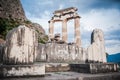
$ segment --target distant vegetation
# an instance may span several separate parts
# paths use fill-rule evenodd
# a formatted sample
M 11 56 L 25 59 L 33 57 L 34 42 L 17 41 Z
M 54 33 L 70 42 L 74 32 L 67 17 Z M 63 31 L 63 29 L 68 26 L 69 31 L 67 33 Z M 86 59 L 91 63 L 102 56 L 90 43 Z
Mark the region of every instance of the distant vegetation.
M 23 21 L 21 22 L 21 20 L 5 19 L 5 18 L 0 18 L 0 38 L 5 40 L 5 38 L 8 32 L 14 28 L 19 26 L 19 25 L 23 24 L 26 25 L 27 27 L 35 27 L 32 25 L 32 22 L 28 20 L 27 21 Z M 39 43 L 43 43 L 43 44 L 46 43 L 48 41 L 48 36 L 46 35 L 43 36 L 43 34 L 41 34 L 39 31 L 36 30 L 37 33 L 38 33 L 39 36 L 38 38 L 38 41 Z M 41 37 L 42 36 L 42 37 Z
M 0 18 L 0 38 L 5 39 L 6 33 L 7 35 L 8 31 L 16 27 L 20 24 L 18 21 L 14 21 L 13 19 L 6 19 Z
M 21 22 L 21 20 L 16 20 L 10 19 L 0 18 L 0 38 L 5 39 L 6 34 L 11 30 L 16 27 L 17 27 L 22 24 L 27 25 L 32 23 L 29 21 L 25 21 Z

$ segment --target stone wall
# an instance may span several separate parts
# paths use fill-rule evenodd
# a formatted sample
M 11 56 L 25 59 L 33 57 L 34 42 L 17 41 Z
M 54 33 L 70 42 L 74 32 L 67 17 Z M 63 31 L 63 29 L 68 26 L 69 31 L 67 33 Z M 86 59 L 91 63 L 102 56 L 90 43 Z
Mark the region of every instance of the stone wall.
M 37 54 L 36 61 L 40 62 L 41 61 L 45 62 L 47 60 L 46 57 L 46 51 L 45 47 L 46 49 L 45 44 L 40 44 L 39 42 L 37 49 Z
M 73 62 L 71 63 L 76 62 L 80 62 L 84 63 L 86 61 L 87 57 L 86 50 L 75 45 L 76 44 L 71 45 L 65 44 L 49 43 L 45 44 L 39 44 L 38 48 L 37 61 L 41 61 L 54 62 Z
M 41 64 L 37 65 L 8 65 L 10 66 L 6 65 L 1 65 L 0 68 L 0 77 L 6 77 L 4 78 L 9 77 L 22 77 L 20 76 L 24 77 L 27 76 L 25 77 L 30 76 L 44 76 L 45 74 L 45 65 Z
M 15 28 L 8 33 L 6 37 L 6 40 L 5 53 L 3 56 L 3 60 L 4 64 L 28 64 L 33 63 L 36 58 L 36 53 L 37 53 L 36 51 L 37 47 L 36 47 L 38 44 L 37 36 L 35 30 L 29 28 L 23 25 L 22 25 L 17 28 Z

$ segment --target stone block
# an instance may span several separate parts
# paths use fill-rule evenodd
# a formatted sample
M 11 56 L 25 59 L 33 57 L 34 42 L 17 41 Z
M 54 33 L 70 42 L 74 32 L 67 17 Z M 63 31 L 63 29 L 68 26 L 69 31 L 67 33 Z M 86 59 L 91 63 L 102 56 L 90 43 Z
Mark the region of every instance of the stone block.
M 36 61 L 39 62 L 45 62 L 47 59 L 46 53 L 46 49 L 45 44 L 41 44 L 39 43 L 37 48 Z
M 64 44 L 52 43 L 49 43 L 45 44 L 39 44 L 38 48 L 37 59 L 36 61 L 42 61 L 53 62 L 57 63 L 56 62 L 60 63 L 58 62 L 67 63 L 65 62 L 74 63 L 75 61 L 75 63 L 79 62 L 80 64 L 80 62 L 85 63 L 86 59 L 87 59 L 86 50 L 83 48 L 79 47 L 74 44 L 68 45 L 69 44 Z
M 23 25 L 20 25 L 19 27 L 12 29 L 14 30 L 9 31 L 6 37 L 5 52 L 5 54 L 3 56 L 3 63 L 6 64 L 11 64 L 9 65 L 18 64 L 30 64 L 34 62 L 36 58 L 37 46 L 38 44 L 37 35 L 35 31 L 36 30 L 34 30 Z
M 63 72 L 71 70 L 70 69 L 70 68 L 69 64 L 65 63 L 47 63 L 45 67 L 45 71 L 48 72 Z
M 114 72 L 118 72 L 118 64 L 110 63 L 87 63 L 85 64 L 70 64 L 70 69 L 73 71 L 83 73 L 93 73 L 91 74 L 100 73 L 105 73 Z
M 39 64 L 35 65 L 1 65 L 0 68 L 0 77 L 18 77 L 23 76 L 21 77 L 30 76 L 44 76 L 45 74 L 45 65 L 44 64 L 38 65 Z

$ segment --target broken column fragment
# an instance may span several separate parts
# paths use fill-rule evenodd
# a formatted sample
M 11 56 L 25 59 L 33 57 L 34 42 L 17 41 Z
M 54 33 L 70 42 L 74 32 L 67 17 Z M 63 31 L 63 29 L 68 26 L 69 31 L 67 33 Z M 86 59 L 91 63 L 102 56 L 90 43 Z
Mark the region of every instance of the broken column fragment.
M 36 57 L 36 46 L 38 45 L 38 41 L 36 37 L 37 37 L 37 36 L 34 30 L 27 27 L 23 25 L 22 25 L 17 28 L 15 28 L 8 33 L 6 37 L 6 40 L 5 53 L 3 57 L 4 64 L 29 64 L 33 63 Z
M 91 44 L 88 48 L 88 61 L 99 62 L 106 62 L 106 57 L 105 48 L 104 35 L 102 30 L 98 29 L 94 29 L 91 36 Z

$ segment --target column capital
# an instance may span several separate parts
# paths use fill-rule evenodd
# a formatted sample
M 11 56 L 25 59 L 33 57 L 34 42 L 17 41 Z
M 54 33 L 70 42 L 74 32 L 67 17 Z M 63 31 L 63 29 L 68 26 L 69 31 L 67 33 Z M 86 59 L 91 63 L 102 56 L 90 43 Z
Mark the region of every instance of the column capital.
M 74 18 L 82 18 L 76 13 L 75 13 Z
M 64 19 L 61 21 L 67 22 L 68 20 L 66 19 L 68 18 Z
M 74 19 L 78 18 L 82 18 L 79 16 L 75 16 Z
M 49 20 L 48 23 L 53 22 L 55 21 L 53 20 Z

